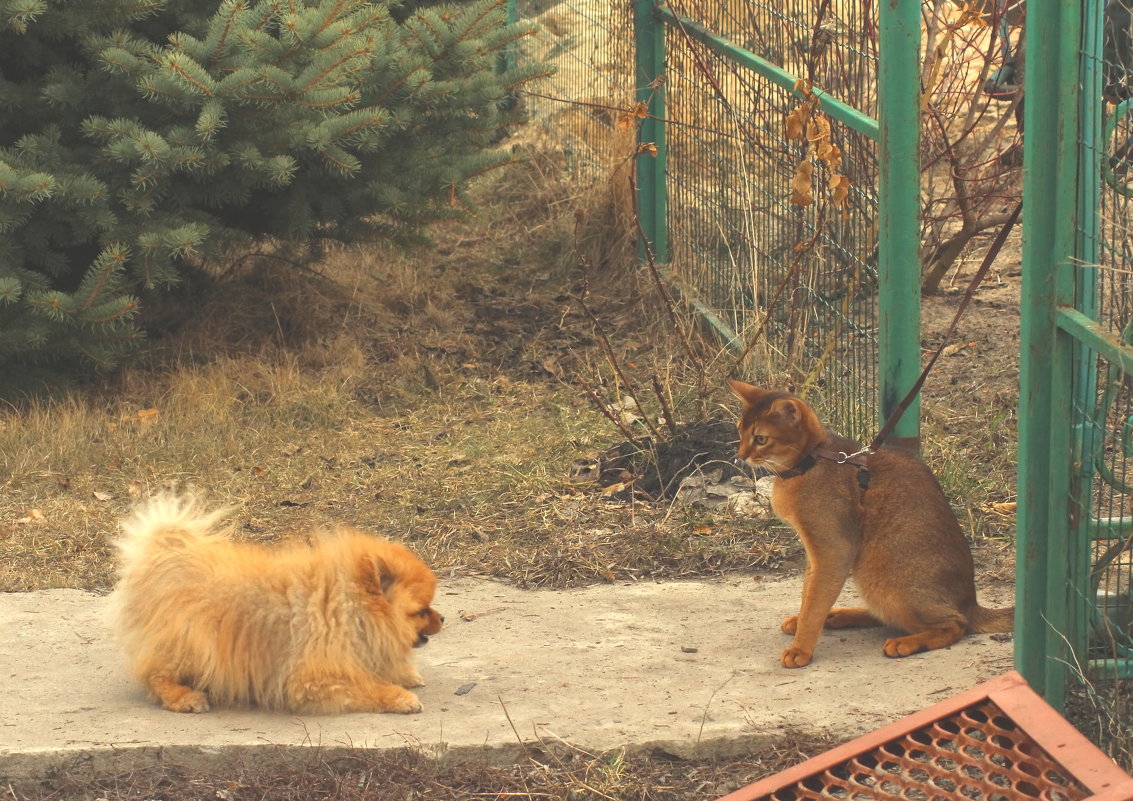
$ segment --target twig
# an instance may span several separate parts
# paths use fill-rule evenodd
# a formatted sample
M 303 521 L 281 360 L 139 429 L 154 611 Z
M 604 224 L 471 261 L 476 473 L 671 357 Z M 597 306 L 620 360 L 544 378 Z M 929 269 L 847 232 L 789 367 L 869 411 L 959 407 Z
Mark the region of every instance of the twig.
M 583 377 L 579 376 L 577 380 L 597 407 L 639 451 L 645 452 L 645 447 L 619 416 L 615 414 L 608 401 L 599 396 L 597 392 Z
M 634 401 L 639 410 L 643 411 L 641 418 L 654 437 L 661 438 L 659 433 L 647 414 L 645 414 L 636 387 L 625 374 L 621 367 L 620 361 L 611 345 L 603 327 L 597 316 L 581 296 L 576 296 L 575 300 L 594 326 L 596 336 L 602 349 L 605 353 L 615 374 L 625 387 L 626 391 Z
M 671 434 L 675 437 L 678 432 L 675 418 L 664 394 L 663 389 L 655 373 L 651 378 L 654 392 L 662 408 L 663 418 L 667 425 Z

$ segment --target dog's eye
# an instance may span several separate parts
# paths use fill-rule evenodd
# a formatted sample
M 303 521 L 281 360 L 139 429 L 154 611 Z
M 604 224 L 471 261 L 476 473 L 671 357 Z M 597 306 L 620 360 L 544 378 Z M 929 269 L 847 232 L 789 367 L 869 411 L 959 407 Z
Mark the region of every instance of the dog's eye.
M 417 614 L 420 617 L 428 617 L 430 612 L 430 608 L 426 607 L 418 611 Z
M 768 439 L 766 435 L 755 435 L 753 438 L 754 443 L 761 446 L 766 444 Z

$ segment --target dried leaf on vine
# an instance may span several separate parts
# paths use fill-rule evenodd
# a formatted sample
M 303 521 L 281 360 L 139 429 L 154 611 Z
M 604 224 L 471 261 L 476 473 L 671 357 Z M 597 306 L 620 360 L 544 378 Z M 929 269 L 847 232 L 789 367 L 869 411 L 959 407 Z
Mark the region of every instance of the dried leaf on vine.
M 785 121 L 785 135 L 788 140 L 793 140 L 802 139 L 808 110 L 806 105 L 801 105 L 789 112 Z
M 840 170 L 842 159 L 842 152 L 837 145 L 824 143 L 818 150 L 818 157 L 826 163 L 829 169 L 833 172 Z
M 618 129 L 623 130 L 629 130 L 635 127 L 636 119 L 644 119 L 648 117 L 648 105 L 644 102 L 639 102 L 628 109 L 620 110 L 617 116 L 616 124 Z
M 835 207 L 846 211 L 848 207 L 848 193 L 851 183 L 847 176 L 840 174 L 835 174 L 828 180 L 832 195 L 832 202 Z
M 977 9 L 972 8 L 970 3 L 964 2 L 958 4 L 957 15 L 950 24 L 949 27 L 954 29 L 970 25 L 980 28 L 988 27 L 988 22 L 984 15 Z
M 651 142 L 638 144 L 637 153 L 646 153 L 651 156 L 656 157 L 658 153 L 658 149 L 655 143 Z
M 796 205 L 803 206 L 809 205 L 813 202 L 812 185 L 812 177 L 814 166 L 810 161 L 801 161 L 798 166 L 791 183 L 792 194 L 791 192 L 790 202 Z
M 830 124 L 827 118 L 822 113 L 815 113 L 811 118 L 807 126 L 807 138 L 812 142 L 818 143 L 825 142 L 829 142 L 831 130 Z

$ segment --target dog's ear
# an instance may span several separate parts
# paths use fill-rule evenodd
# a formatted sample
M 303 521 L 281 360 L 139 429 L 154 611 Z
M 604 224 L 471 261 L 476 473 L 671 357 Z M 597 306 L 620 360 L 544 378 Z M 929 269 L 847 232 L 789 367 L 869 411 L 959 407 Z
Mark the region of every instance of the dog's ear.
M 397 578 L 386 562 L 380 557 L 368 555 L 361 558 L 358 569 L 360 582 L 367 592 L 379 596 L 385 596 L 396 582 Z
M 396 582 L 397 578 L 383 559 L 379 558 L 375 560 L 375 567 L 378 578 L 379 576 L 380 587 L 383 595 L 388 594 L 389 591 Z

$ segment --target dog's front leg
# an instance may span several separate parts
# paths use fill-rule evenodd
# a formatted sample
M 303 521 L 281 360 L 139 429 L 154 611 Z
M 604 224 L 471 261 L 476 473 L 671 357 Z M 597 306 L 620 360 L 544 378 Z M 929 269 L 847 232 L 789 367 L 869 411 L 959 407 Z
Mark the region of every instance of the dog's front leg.
M 353 712 L 373 712 L 406 714 L 420 712 L 422 707 L 416 695 L 404 687 L 358 672 L 347 675 L 334 675 L 326 674 L 316 677 L 296 677 L 291 683 L 291 706 L 295 711 L 313 714 L 329 714 Z

